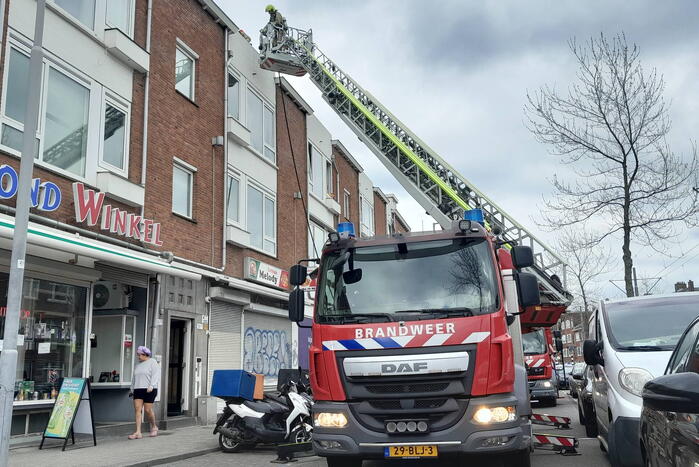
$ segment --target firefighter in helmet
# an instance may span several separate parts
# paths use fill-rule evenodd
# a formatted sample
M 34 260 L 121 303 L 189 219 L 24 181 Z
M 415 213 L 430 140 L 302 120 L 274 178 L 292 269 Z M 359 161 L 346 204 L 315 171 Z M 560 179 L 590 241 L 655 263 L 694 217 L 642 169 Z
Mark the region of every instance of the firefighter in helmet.
M 265 10 L 270 16 L 269 24 L 273 27 L 274 33 L 270 38 L 272 42 L 272 47 L 275 48 L 281 45 L 281 41 L 286 31 L 286 21 L 282 14 L 272 5 L 270 4 L 266 6 Z

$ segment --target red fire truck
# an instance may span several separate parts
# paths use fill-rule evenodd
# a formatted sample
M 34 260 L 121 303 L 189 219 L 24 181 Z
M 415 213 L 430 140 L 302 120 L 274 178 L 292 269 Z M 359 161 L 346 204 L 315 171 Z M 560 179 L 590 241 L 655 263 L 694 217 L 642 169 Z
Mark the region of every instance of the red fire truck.
M 558 386 L 554 371 L 555 357 L 555 350 L 553 346 L 553 338 L 550 328 L 532 328 L 524 327 L 522 333 L 523 350 L 527 369 L 527 374 L 530 394 L 532 399 L 551 406 L 555 406 L 557 402 L 558 392 Z
M 531 441 L 530 411 L 517 315 L 525 308 L 539 305 L 539 288 L 535 276 L 517 270 L 533 264 L 531 248 L 519 245 L 509 252 L 477 222 L 465 220 L 455 222 L 454 228 L 436 233 L 397 234 L 393 236 L 358 239 L 342 229 L 332 233 L 323 251 L 318 271 L 310 359 L 311 382 L 315 397 L 313 442 L 316 453 L 327 458 L 330 467 L 357 465 L 365 458 L 417 458 L 463 453 L 505 455 L 509 466 L 529 465 Z M 304 318 L 304 290 L 297 287 L 290 296 L 290 319 L 300 323 Z M 306 266 L 298 265 L 291 270 L 291 283 L 296 286 L 306 282 Z

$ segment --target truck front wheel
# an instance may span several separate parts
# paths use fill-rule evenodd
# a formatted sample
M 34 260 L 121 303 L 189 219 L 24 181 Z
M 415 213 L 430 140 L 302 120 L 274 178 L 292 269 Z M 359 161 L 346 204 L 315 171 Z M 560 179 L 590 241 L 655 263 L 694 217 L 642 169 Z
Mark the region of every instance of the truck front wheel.
M 363 462 L 361 458 L 339 456 L 337 457 L 327 457 L 326 459 L 328 467 L 361 467 Z

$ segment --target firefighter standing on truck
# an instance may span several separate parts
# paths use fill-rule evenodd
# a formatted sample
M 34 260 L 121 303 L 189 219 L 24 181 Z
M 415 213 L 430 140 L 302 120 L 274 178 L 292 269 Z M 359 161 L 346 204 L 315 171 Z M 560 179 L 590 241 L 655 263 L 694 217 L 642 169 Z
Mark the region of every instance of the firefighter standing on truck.
M 272 27 L 267 28 L 268 38 L 272 43 L 272 49 L 277 48 L 281 43 L 281 41 L 286 31 L 286 21 L 282 14 L 271 4 L 264 9 L 270 15 L 270 19 L 268 25 Z

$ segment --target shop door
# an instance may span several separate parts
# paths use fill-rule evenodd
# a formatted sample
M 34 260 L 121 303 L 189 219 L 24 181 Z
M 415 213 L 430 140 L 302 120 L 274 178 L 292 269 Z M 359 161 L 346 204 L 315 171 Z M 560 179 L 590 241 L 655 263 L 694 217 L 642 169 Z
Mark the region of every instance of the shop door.
M 188 325 L 187 320 L 177 319 L 171 319 L 170 323 L 169 340 L 168 367 L 168 381 L 167 410 L 168 416 L 174 416 L 181 415 L 184 410 L 186 386 L 187 381 L 186 376 L 186 366 L 187 362 L 186 355 L 188 347 L 187 342 L 187 335 Z

